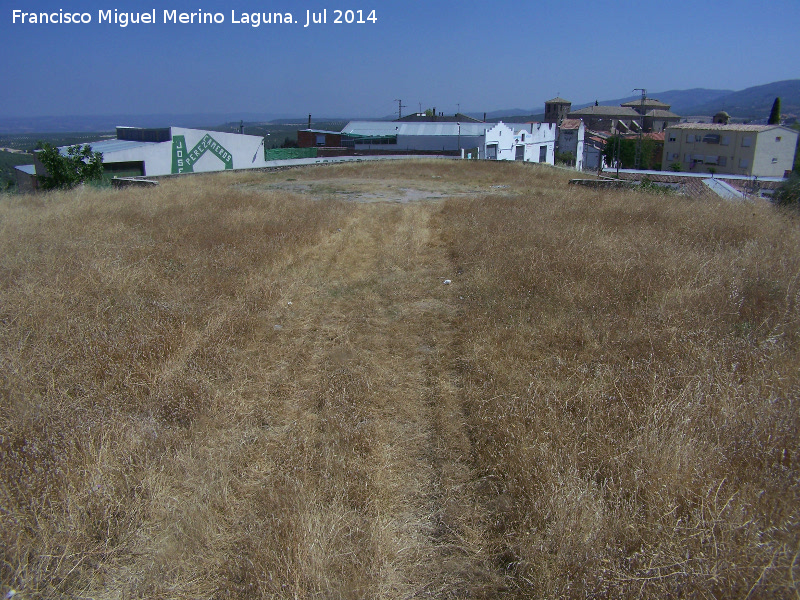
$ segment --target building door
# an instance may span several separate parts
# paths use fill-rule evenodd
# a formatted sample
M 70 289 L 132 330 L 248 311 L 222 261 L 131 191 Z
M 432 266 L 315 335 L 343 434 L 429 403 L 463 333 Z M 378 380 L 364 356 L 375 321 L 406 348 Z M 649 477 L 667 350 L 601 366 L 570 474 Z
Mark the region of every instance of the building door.
M 488 144 L 486 147 L 486 160 L 497 160 L 497 156 L 498 144 Z
M 539 151 L 539 163 L 543 163 L 547 162 L 547 146 L 540 146 Z
M 516 146 L 515 155 L 515 160 L 520 161 L 524 160 L 524 152 L 525 148 L 524 145 L 518 145 Z

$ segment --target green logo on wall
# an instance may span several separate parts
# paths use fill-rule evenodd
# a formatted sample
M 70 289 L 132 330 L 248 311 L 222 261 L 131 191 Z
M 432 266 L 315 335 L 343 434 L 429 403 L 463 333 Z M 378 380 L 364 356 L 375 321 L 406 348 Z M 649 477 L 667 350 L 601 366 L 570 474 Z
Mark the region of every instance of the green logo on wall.
M 188 151 L 184 135 L 177 135 L 173 136 L 172 145 L 172 174 L 193 172 L 193 166 L 196 161 L 208 151 L 216 155 L 225 165 L 224 170 L 233 169 L 232 155 L 222 146 L 207 133 L 191 150 Z

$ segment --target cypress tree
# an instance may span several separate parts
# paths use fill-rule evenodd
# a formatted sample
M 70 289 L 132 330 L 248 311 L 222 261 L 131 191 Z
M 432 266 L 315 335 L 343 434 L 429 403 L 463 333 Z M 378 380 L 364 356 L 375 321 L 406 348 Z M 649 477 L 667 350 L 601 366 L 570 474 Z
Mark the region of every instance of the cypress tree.
M 781 101 L 780 97 L 776 97 L 772 106 L 771 112 L 769 117 L 768 124 L 780 124 L 781 120 Z

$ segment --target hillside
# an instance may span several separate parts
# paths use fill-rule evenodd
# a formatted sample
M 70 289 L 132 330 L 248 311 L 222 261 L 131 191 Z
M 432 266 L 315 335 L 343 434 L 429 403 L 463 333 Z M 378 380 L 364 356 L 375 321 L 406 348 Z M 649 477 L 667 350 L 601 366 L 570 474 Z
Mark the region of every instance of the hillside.
M 648 91 L 648 97 L 657 99 L 671 105 L 671 111 L 681 115 L 695 114 L 693 110 L 697 105 L 712 103 L 735 92 L 728 90 L 717 90 L 700 88 L 685 90 L 673 90 L 661 92 Z M 628 102 L 640 100 L 641 96 L 632 95 L 622 98 L 600 101 L 600 104 L 605 105 L 617 106 Z M 572 107 L 576 110 L 595 104 L 593 102 Z
M 721 97 L 712 102 L 702 103 L 688 109 L 693 114 L 701 114 L 712 115 L 721 110 L 728 112 L 732 117 L 740 119 L 766 119 L 769 115 L 773 103 L 776 97 L 781 97 L 782 113 L 800 117 L 800 79 L 772 83 L 760 86 L 753 87 Z
M 727 111 L 732 117 L 743 120 L 764 119 L 768 117 L 775 97 L 782 97 L 782 114 L 800 116 L 800 79 L 775 82 L 738 91 L 698 88 L 683 90 L 672 90 L 660 92 L 648 91 L 648 96 L 671 105 L 671 111 L 682 116 L 697 115 L 712 116 L 721 110 Z M 543 119 L 544 113 L 532 113 L 519 109 L 508 109 L 489 113 L 486 119 L 510 122 L 539 121 Z M 617 106 L 627 102 L 638 100 L 640 96 L 632 95 L 614 99 L 598 100 L 600 105 Z M 593 102 L 572 105 L 574 111 L 594 104 Z M 476 116 L 476 112 L 469 115 Z
M 567 185 L 574 173 L 529 163 L 428 160 L 320 166 L 272 172 L 234 172 L 163 179 L 157 188 L 116 191 L 85 188 L 36 196 L 3 196 L 0 212 L 0 593 L 27 600 L 81 598 L 113 599 L 414 598 L 793 598 L 800 578 L 800 371 L 800 218 L 766 204 L 720 203 L 646 192 L 604 192 Z

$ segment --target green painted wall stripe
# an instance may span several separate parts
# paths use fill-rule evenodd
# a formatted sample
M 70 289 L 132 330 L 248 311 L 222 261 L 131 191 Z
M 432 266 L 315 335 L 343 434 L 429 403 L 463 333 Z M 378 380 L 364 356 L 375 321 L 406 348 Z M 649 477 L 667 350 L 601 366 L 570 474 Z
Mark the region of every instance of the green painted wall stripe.
M 316 158 L 318 154 L 317 152 L 317 148 L 280 148 L 266 149 L 265 147 L 265 160 L 269 161 L 276 160 L 281 160 L 305 158 Z

